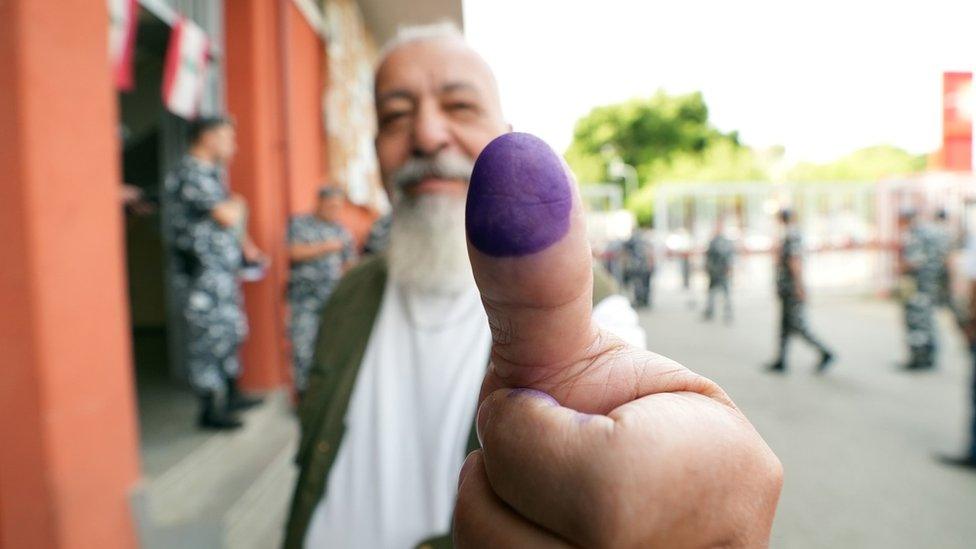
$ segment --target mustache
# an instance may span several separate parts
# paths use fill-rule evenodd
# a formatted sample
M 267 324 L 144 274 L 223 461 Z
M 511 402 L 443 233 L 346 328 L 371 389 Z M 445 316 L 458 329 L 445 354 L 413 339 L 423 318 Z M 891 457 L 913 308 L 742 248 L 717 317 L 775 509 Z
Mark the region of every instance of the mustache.
M 400 190 L 427 179 L 439 179 L 469 181 L 473 170 L 474 161 L 460 155 L 451 153 L 442 153 L 432 157 L 424 157 L 412 158 L 392 175 L 393 187 Z

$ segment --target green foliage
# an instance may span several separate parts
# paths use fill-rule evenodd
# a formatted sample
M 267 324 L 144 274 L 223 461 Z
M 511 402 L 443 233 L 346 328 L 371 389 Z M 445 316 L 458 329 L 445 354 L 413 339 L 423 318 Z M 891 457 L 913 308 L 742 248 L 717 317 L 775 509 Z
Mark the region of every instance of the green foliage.
M 642 225 L 649 224 L 653 216 L 653 184 L 663 181 L 752 181 L 768 179 L 764 158 L 754 151 L 740 144 L 737 132 L 722 133 L 708 122 L 708 109 L 700 92 L 672 96 L 660 90 L 652 96 L 595 108 L 576 123 L 573 142 L 566 151 L 565 158 L 581 183 L 612 181 L 607 167 L 615 158 L 637 169 L 639 190 L 627 198 L 627 208 L 635 214 Z
M 828 181 L 874 181 L 888 176 L 918 173 L 926 168 L 926 157 L 911 154 L 899 148 L 885 145 L 864 148 L 827 164 L 799 163 L 784 173 L 780 163 L 784 152 L 781 147 L 758 151 L 740 144 L 737 132 L 723 133 L 709 123 L 708 109 L 700 92 L 672 96 L 660 90 L 652 96 L 595 108 L 576 123 L 573 140 L 564 157 L 581 183 L 614 181 L 607 171 L 611 161 L 621 161 L 637 169 L 639 189 L 626 199 L 626 207 L 634 213 L 641 225 L 648 225 L 653 220 L 654 184 L 661 182 L 723 182 L 768 181 L 772 179 L 801 182 Z
M 897 147 L 886 145 L 879 145 L 858 150 L 833 162 L 824 164 L 799 163 L 787 173 L 786 180 L 800 182 L 829 181 L 875 181 L 885 177 L 918 173 L 926 168 L 927 161 L 925 155 L 913 155 Z
M 638 224 L 643 227 L 652 226 L 655 206 L 654 198 L 655 192 L 655 187 L 651 185 L 646 185 L 627 198 L 625 208 L 634 214 Z
M 768 170 L 765 159 L 750 148 L 738 145 L 729 140 L 717 140 L 700 153 L 680 152 L 672 157 L 670 164 L 653 175 L 654 180 L 680 182 L 730 182 L 763 181 L 768 180 Z

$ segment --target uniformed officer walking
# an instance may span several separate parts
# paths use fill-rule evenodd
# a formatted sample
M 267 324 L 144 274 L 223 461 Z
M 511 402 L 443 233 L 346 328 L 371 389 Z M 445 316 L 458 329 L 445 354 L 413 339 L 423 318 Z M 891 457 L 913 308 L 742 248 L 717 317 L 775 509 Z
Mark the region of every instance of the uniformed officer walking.
M 821 353 L 821 358 L 817 366 L 817 372 L 823 372 L 834 359 L 833 353 L 810 332 L 806 322 L 806 295 L 802 275 L 802 240 L 798 227 L 796 227 L 793 212 L 787 208 L 780 212 L 779 217 L 784 229 L 784 236 L 778 254 L 776 265 L 776 288 L 781 307 L 781 321 L 778 354 L 777 358 L 767 369 L 772 372 L 781 373 L 786 371 L 787 348 L 790 337 L 795 335 L 804 339 Z
M 966 244 L 962 254 L 961 277 L 966 282 L 968 293 L 968 300 L 957 309 L 957 320 L 968 344 L 970 352 L 970 363 L 972 367 L 969 380 L 969 422 L 966 437 L 966 446 L 962 454 L 956 455 L 942 455 L 938 457 L 943 463 L 976 471 L 976 235 L 971 228 L 967 231 Z M 975 205 L 971 202 L 967 204 L 967 209 L 972 209 Z
M 624 279 L 625 283 L 632 286 L 634 295 L 634 305 L 640 307 L 651 307 L 652 292 L 651 281 L 653 274 L 653 255 L 639 229 L 635 229 L 630 238 L 624 243 L 623 248 L 625 259 Z
M 934 310 L 939 297 L 940 275 L 944 261 L 938 240 L 932 229 L 919 222 L 916 212 L 910 208 L 900 212 L 899 218 L 902 229 L 901 244 L 899 258 L 901 275 L 899 293 L 903 301 L 906 332 L 906 341 L 909 352 L 909 359 L 903 367 L 906 370 L 926 370 L 934 367 L 937 349 L 937 338 L 935 329 Z
M 247 397 L 238 391 L 236 383 L 241 371 L 237 352 L 247 333 L 247 324 L 237 275 L 243 259 L 243 242 L 254 248 L 245 235 L 246 203 L 241 196 L 230 193 L 222 179 L 222 168 L 232 157 L 236 149 L 234 125 L 227 117 L 199 118 L 190 127 L 190 148 L 173 173 L 166 179 L 163 218 L 167 244 L 173 254 L 180 305 L 186 333 L 186 363 L 190 383 L 202 400 L 199 427 L 213 429 L 235 429 L 242 425 L 235 412 L 257 405 L 261 400 Z
M 949 224 L 947 210 L 939 209 L 935 213 L 932 231 L 938 255 L 935 259 L 938 267 L 936 306 L 952 307 L 952 303 L 949 262 L 950 256 L 957 245 L 957 240 Z
M 292 342 L 294 381 L 296 390 L 300 396 L 304 394 L 319 327 L 319 319 L 322 309 L 345 270 L 353 259 L 355 253 L 351 236 L 337 221 L 344 202 L 343 191 L 337 187 L 325 186 L 319 192 L 315 214 L 296 216 L 290 222 L 288 230 L 289 251 L 291 266 L 288 288 L 288 297 L 291 314 L 290 330 Z
M 721 219 L 716 228 L 715 234 L 710 241 L 705 254 L 705 269 L 709 280 L 707 294 L 706 307 L 704 313 L 704 320 L 709 320 L 713 318 L 716 294 L 721 294 L 724 299 L 724 306 L 725 322 L 731 322 L 733 314 L 730 295 L 730 281 L 735 250 L 732 242 L 724 233 Z

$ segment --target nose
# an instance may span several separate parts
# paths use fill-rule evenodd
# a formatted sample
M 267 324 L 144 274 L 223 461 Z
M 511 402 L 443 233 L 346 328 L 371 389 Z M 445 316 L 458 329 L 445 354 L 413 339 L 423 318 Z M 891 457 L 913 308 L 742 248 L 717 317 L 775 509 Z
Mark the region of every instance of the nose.
M 413 127 L 412 144 L 412 154 L 416 157 L 431 157 L 448 147 L 451 141 L 451 135 L 449 127 L 449 122 L 443 111 L 435 104 L 424 104 L 419 110 Z

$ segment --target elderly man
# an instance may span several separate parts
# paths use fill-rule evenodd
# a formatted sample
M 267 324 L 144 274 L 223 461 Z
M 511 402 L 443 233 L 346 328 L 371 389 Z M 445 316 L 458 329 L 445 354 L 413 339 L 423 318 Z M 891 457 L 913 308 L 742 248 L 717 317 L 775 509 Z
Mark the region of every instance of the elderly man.
M 507 132 L 491 70 L 457 33 L 441 26 L 405 31 L 381 56 L 375 82 L 379 129 L 375 147 L 394 207 L 388 254 L 366 261 L 348 273 L 325 308 L 323 322 L 342 318 L 336 329 L 321 333 L 302 413 L 301 472 L 287 529 L 286 547 L 372 547 L 450 546 L 451 513 L 457 546 L 759 546 L 767 541 L 780 485 L 780 463 L 717 386 L 670 361 L 642 350 L 636 317 L 624 297 L 611 294 L 606 277 L 592 270 L 578 195 L 561 160 L 537 138 Z M 635 347 L 596 326 L 609 324 Z M 472 426 L 478 401 L 477 437 Z

